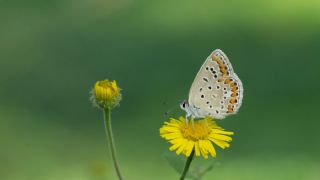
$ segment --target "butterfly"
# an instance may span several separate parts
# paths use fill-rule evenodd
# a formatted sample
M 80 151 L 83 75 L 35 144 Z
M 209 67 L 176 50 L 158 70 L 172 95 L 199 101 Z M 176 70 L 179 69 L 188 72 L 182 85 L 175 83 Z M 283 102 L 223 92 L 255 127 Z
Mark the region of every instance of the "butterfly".
M 243 86 L 241 81 L 237 75 L 234 71 L 230 62 L 227 56 L 220 49 L 216 49 L 208 56 L 204 63 L 201 67 L 194 80 L 190 88 L 188 100 L 183 101 L 180 105 L 181 108 L 186 111 L 186 120 L 189 117 L 194 118 L 198 118 L 211 117 L 215 119 L 222 119 L 229 115 L 236 114 L 241 106 L 243 97 Z

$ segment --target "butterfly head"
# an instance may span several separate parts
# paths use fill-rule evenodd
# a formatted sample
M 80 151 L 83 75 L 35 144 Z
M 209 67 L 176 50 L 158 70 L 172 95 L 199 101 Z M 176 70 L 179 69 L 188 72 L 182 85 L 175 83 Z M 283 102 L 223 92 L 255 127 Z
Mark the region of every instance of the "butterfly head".
M 192 110 L 191 110 L 189 102 L 186 100 L 182 101 L 180 104 L 180 108 L 186 112 L 186 117 L 190 117 L 192 114 Z
M 181 109 L 187 111 L 185 110 L 189 108 L 189 104 L 187 100 L 183 100 L 180 104 L 180 107 Z

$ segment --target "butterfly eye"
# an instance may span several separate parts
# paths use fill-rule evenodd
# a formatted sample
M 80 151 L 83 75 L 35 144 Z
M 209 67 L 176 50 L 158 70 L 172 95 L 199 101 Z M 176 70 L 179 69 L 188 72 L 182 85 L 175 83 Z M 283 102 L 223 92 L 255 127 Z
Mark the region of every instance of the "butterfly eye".
M 180 107 L 183 109 L 185 109 L 187 107 L 188 103 L 186 101 L 182 101 L 184 102 L 180 103 Z
M 184 109 L 185 108 L 189 106 L 188 102 L 185 101 L 183 104 Z

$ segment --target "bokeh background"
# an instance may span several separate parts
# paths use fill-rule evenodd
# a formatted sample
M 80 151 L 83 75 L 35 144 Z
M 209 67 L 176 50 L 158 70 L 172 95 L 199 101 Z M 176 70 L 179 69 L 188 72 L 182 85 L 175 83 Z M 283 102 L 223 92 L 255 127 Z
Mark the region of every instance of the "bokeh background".
M 125 178 L 133 180 L 149 180 L 178 179 L 179 175 L 164 159 L 163 154 L 169 147 L 167 143 L 159 137 L 159 127 L 170 117 L 165 117 L 164 113 L 173 109 L 178 112 L 178 103 L 187 97 L 189 88 L 202 63 L 212 50 L 220 48 L 229 56 L 235 70 L 243 82 L 245 90 L 243 106 L 238 114 L 219 122 L 224 128 L 236 132 L 231 148 L 225 151 L 218 150 L 218 158 L 210 161 L 219 161 L 219 165 L 206 175 L 203 179 L 237 179 L 254 180 L 258 179 L 305 180 L 315 180 L 320 178 L 319 109 L 320 93 L 319 72 L 320 60 L 320 1 L 302 1 L 282 0 L 256 1 L 252 0 L 228 1 L 209 0 L 205 1 L 137 0 L 51 0 L 44 1 L 34 0 L 25 1 L 10 0 L 0 0 L 0 180 L 85 180 L 116 179 L 106 143 L 101 112 L 93 107 L 89 100 L 89 92 L 95 81 L 106 78 L 116 79 L 123 90 L 123 100 L 120 107 L 113 111 L 113 123 L 120 164 Z

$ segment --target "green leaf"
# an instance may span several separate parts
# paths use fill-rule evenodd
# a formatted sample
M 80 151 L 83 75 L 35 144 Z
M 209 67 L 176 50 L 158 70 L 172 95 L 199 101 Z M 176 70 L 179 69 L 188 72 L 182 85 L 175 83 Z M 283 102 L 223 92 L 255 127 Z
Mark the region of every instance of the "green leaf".
M 170 151 L 163 153 L 164 158 L 165 158 L 172 167 L 180 174 L 183 170 L 185 162 L 185 158 L 184 158 L 181 156 L 176 155 L 174 152 L 168 152 Z
M 208 165 L 195 165 L 192 169 L 191 167 L 189 173 L 191 176 L 189 177 L 195 180 L 201 180 L 206 173 L 214 169 L 215 165 L 215 163 L 212 163 Z
M 215 159 L 211 160 L 204 160 L 200 158 L 195 158 L 192 163 L 186 177 L 195 180 L 201 180 L 205 174 L 209 172 L 219 165 L 219 164 Z M 172 152 L 171 152 L 168 151 L 163 154 L 164 157 L 168 162 L 176 171 L 178 174 L 179 172 L 180 176 L 184 168 L 187 158 L 184 156 L 179 156 Z

